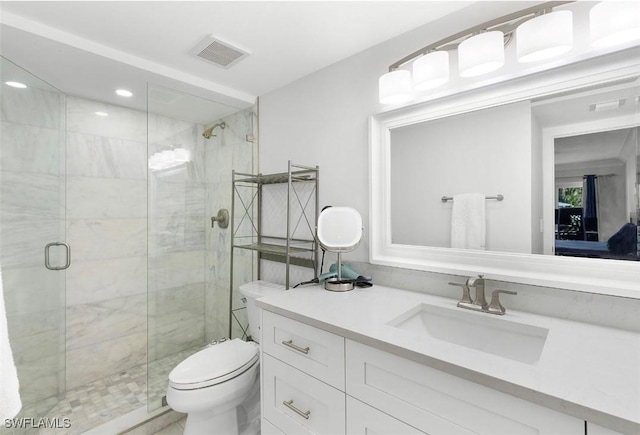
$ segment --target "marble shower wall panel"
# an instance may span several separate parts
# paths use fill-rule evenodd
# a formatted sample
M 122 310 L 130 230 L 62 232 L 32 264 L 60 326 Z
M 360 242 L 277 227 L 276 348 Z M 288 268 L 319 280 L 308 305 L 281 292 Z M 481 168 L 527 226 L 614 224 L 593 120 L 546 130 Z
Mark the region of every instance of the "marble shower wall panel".
M 122 107 L 75 97 L 67 97 L 67 131 L 71 133 L 81 133 L 100 138 L 111 138 L 117 140 L 131 141 L 143 144 L 147 144 L 147 113 L 133 110 Z M 97 111 L 106 112 L 109 116 L 96 116 Z
M 67 175 L 72 176 L 99 177 L 110 179 L 146 180 L 147 166 L 146 141 L 141 142 L 111 137 L 105 137 L 70 131 L 67 135 L 67 151 L 69 155 L 73 155 L 74 159 L 67 162 Z
M 67 273 L 67 306 L 73 306 L 94 303 L 111 299 L 146 293 L 147 277 L 146 273 L 147 267 L 147 259 L 145 255 L 136 257 L 120 258 L 91 262 L 80 262 L 74 263 L 74 267 L 69 269 Z
M 186 349 L 204 344 L 205 284 L 205 238 L 207 223 L 205 202 L 206 196 L 204 146 L 201 134 L 203 128 L 197 124 L 149 114 L 149 155 L 170 148 L 183 148 L 189 151 L 192 160 L 185 165 L 167 171 L 149 171 L 149 198 L 148 202 L 149 226 L 148 360 L 151 362 Z
M 140 200 L 146 198 L 147 185 L 145 180 L 134 180 L 67 176 L 67 202 L 73 206 L 68 206 L 67 219 L 115 219 L 119 218 L 130 219 L 146 219 L 147 212 L 146 203 Z
M 154 298 L 150 299 L 149 306 L 149 317 L 157 320 L 150 323 L 149 336 L 155 338 L 149 349 L 149 360 L 154 361 L 192 347 L 203 345 L 204 331 L 203 302 L 205 298 L 205 283 L 201 282 L 157 291 Z
M 0 158 L 0 196 L 2 200 L 0 210 L 0 223 L 2 243 L 2 279 L 10 337 L 21 386 L 21 396 L 25 409 L 35 403 L 49 403 L 48 399 L 56 397 L 64 385 L 62 339 L 65 273 L 50 271 L 43 267 L 44 244 L 61 239 L 64 232 L 64 207 L 64 185 L 59 176 L 64 167 L 64 96 L 56 92 L 36 88 L 16 89 L 3 86 L 0 107 L 0 126 L 2 138 L 2 152 Z M 58 263 L 59 259 L 54 253 L 52 260 Z
M 66 344 L 67 358 L 66 373 L 68 390 L 146 362 L 147 305 L 146 300 L 147 213 L 146 156 L 147 117 L 146 113 L 73 97 L 67 97 L 67 239 L 72 248 L 73 264 L 67 273 Z M 109 116 L 103 117 L 95 115 L 96 111 L 108 112 Z
M 207 216 L 215 216 L 220 208 L 231 209 L 232 189 L 232 169 L 242 173 L 256 173 L 258 169 L 257 164 L 257 142 L 247 142 L 247 135 L 258 136 L 254 128 L 257 124 L 257 113 L 255 107 L 235 113 L 221 120 L 227 124 L 225 130 L 216 130 L 217 136 L 206 141 L 207 191 Z M 230 260 L 232 231 L 235 226 L 232 222 L 227 229 L 222 229 L 217 226 L 208 229 L 207 244 L 207 265 L 206 336 L 208 340 L 227 336 L 230 322 L 233 328 L 232 337 L 242 337 L 242 330 L 230 316 L 229 310 L 230 298 Z M 254 280 L 256 262 L 254 252 L 240 252 L 236 251 L 234 262 L 234 299 L 238 299 L 237 285 Z M 246 314 L 241 310 L 236 313 L 246 329 Z
M 52 174 L 57 176 L 60 172 L 61 150 L 60 144 L 64 137 L 63 133 L 58 129 L 17 124 L 2 121 L 1 125 L 2 145 L 2 156 L 0 160 L 1 170 L 22 173 Z
M 64 126 L 65 117 L 64 106 L 65 101 L 64 96 L 59 93 L 33 87 L 26 89 L 20 89 L 4 86 L 2 87 L 2 97 L 0 100 L 0 121 L 18 125 L 38 127 L 50 129 L 60 132 L 60 128 Z
M 202 126 L 190 122 L 173 119 L 158 115 L 149 114 L 149 155 L 168 147 L 183 148 L 187 149 L 191 155 L 191 160 L 186 166 L 186 170 L 173 174 L 167 178 L 172 182 L 205 182 L 204 149 L 204 140 L 200 134 L 203 130 Z
M 67 349 L 67 390 L 72 389 L 98 379 L 141 365 L 146 363 L 146 332 L 140 332 L 120 337 L 120 338 L 97 343 L 79 349 L 71 350 Z

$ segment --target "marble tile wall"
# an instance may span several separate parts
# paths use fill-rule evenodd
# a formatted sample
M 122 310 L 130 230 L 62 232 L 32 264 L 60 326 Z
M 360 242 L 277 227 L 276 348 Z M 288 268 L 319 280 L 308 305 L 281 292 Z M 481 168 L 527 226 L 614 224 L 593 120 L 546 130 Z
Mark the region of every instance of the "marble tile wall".
M 251 281 L 256 274 L 256 257 L 252 251 L 234 250 L 234 289 L 230 295 L 231 266 L 230 261 L 232 230 L 237 226 L 231 223 L 228 228 L 222 229 L 217 226 L 208 229 L 208 235 L 206 239 L 207 255 L 207 288 L 205 325 L 207 341 L 229 335 L 229 321 L 233 326 L 232 337 L 242 337 L 243 331 L 247 324 L 246 315 L 243 309 L 236 311 L 240 324 L 231 318 L 229 309 L 232 298 L 234 308 L 243 308 L 238 289 L 239 284 Z M 226 124 L 226 128 L 207 141 L 206 155 L 207 175 L 207 216 L 215 216 L 222 207 L 231 211 L 232 191 L 232 169 L 249 174 L 258 172 L 257 155 L 257 110 L 253 107 L 237 113 L 223 119 Z M 247 135 L 254 136 L 254 142 L 247 141 Z
M 0 236 L 2 243 L 0 258 L 4 294 L 10 338 L 21 386 L 21 396 L 27 413 L 31 404 L 40 404 L 40 410 L 45 411 L 53 404 L 53 400 L 64 388 L 64 302 L 65 272 L 49 271 L 43 267 L 44 247 L 47 243 L 64 239 L 64 180 L 60 176 L 64 163 L 65 100 L 63 95 L 48 89 L 32 86 L 26 89 L 16 89 L 3 85 L 0 112 L 0 132 L 2 139 L 0 160 Z M 54 253 L 52 260 L 56 262 L 62 260 Z
M 72 248 L 73 262 L 67 273 L 66 330 L 66 376 L 68 390 L 141 364 L 146 363 L 147 321 L 147 205 L 147 113 L 73 97 L 67 97 L 66 202 L 66 224 L 67 240 Z M 96 111 L 108 112 L 108 117 L 95 116 Z
M 227 130 L 214 141 L 205 141 L 201 135 L 204 126 L 96 102 L 43 92 L 26 95 L 3 92 L 1 125 L 3 142 L 0 159 L 2 239 L 2 268 L 6 305 L 11 308 L 9 322 L 27 410 L 33 410 L 36 403 L 44 404 L 59 393 L 202 344 L 207 340 L 228 335 L 229 314 L 230 232 L 209 228 L 209 217 L 220 208 L 230 208 L 231 168 L 254 173 L 257 160 L 257 144 L 246 141 L 246 134 L 253 134 L 256 113 L 251 109 L 226 118 Z M 190 149 L 193 160 L 180 170 L 147 174 L 147 155 L 170 145 Z M 52 272 L 42 268 L 44 242 L 66 240 L 72 247 L 72 265 L 66 272 Z M 253 257 L 246 257 L 247 270 L 238 272 L 238 280 L 252 280 Z M 95 116 L 96 110 L 110 113 L 107 117 Z
M 149 237 L 148 328 L 148 360 L 151 362 L 205 343 L 204 327 L 206 276 L 205 270 L 206 254 L 205 234 L 207 222 L 205 205 L 206 193 L 205 141 L 201 134 L 204 129 L 201 125 L 149 114 L 149 155 L 170 147 L 186 148 L 191 156 L 191 161 L 183 166 L 167 170 L 150 170 L 148 189 Z

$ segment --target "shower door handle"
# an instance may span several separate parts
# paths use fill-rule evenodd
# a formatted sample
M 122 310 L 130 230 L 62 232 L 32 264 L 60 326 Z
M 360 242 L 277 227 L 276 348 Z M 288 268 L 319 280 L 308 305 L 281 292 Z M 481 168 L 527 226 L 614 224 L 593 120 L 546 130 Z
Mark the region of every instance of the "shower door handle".
M 69 245 L 65 243 L 61 242 L 53 242 L 46 245 L 44 249 L 45 256 L 44 260 L 46 268 L 50 270 L 64 270 L 70 267 L 71 261 L 71 250 Z M 64 246 L 66 253 L 66 261 L 64 266 L 51 266 L 50 261 L 50 256 L 49 251 L 52 246 Z

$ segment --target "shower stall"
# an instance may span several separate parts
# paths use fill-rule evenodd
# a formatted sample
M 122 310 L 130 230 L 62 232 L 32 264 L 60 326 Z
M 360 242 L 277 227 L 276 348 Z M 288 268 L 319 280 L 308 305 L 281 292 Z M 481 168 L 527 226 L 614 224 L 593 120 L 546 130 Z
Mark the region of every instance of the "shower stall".
M 0 267 L 9 334 L 20 385 L 23 407 L 17 418 L 49 419 L 49 424 L 66 424 L 65 433 L 81 433 L 137 410 L 152 411 L 162 407 L 169 371 L 179 362 L 213 340 L 227 335 L 230 323 L 229 300 L 230 227 L 212 226 L 211 217 L 231 204 L 231 171 L 257 172 L 257 107 L 231 107 L 156 85 L 148 85 L 146 112 L 65 94 L 2 57 L 0 179 Z M 235 283 L 250 281 L 254 275 L 256 259 L 252 257 L 234 264 Z M 0 433 L 50 433 L 42 427 L 0 428 Z M 8 87 L 7 81 L 23 83 L 26 87 Z M 243 334 L 241 325 L 233 329 L 234 336 Z

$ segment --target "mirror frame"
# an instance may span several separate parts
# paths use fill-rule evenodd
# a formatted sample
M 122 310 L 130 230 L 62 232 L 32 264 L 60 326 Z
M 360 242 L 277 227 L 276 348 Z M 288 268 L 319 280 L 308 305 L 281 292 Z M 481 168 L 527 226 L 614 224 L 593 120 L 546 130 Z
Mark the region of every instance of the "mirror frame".
M 618 52 L 597 57 L 543 72 L 408 107 L 381 113 L 370 117 L 369 128 L 369 194 L 370 262 L 374 264 L 457 275 L 484 274 L 487 279 L 640 299 L 640 262 L 544 255 L 455 249 L 449 248 L 393 244 L 391 237 L 390 200 L 390 138 L 392 129 L 496 106 L 622 83 L 638 82 L 640 75 L 640 47 L 633 47 Z M 546 146 L 543 157 L 543 189 L 547 189 L 552 182 L 546 179 L 554 173 L 554 159 Z M 543 196 L 543 218 L 548 219 L 553 207 L 551 193 L 544 191 Z M 636 113 L 636 121 L 640 124 L 640 115 Z

